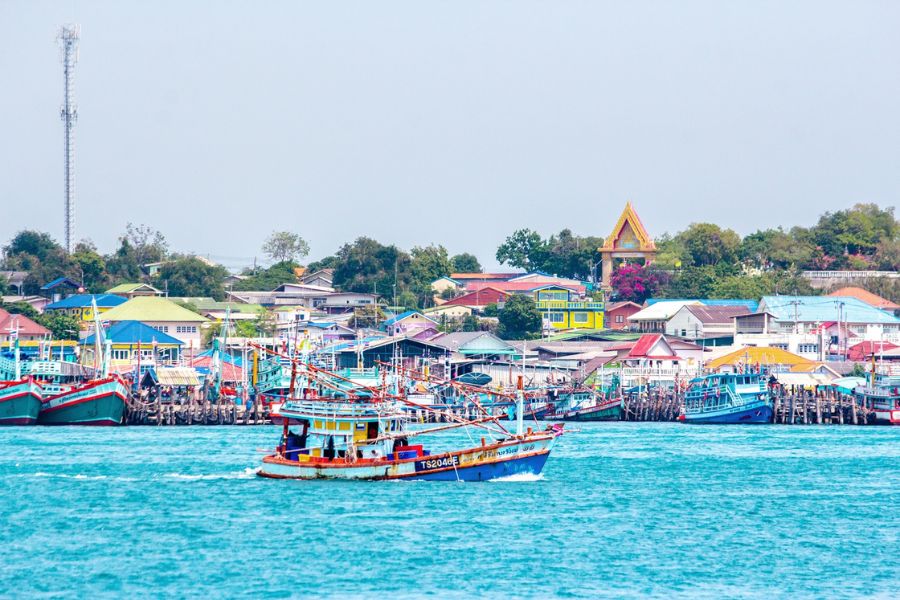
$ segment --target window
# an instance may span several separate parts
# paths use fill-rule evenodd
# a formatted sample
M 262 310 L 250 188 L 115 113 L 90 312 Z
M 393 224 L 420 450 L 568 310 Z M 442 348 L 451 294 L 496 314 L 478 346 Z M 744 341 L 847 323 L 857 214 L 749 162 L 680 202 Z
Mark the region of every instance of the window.
M 154 327 L 157 330 L 161 332 L 166 333 L 168 332 L 168 326 L 159 325 Z
M 127 360 L 130 358 L 128 350 L 121 349 L 117 349 L 112 351 L 112 360 Z
M 574 312 L 573 315 L 573 323 L 588 323 L 588 313 L 584 312 Z
M 565 317 L 564 313 L 560 312 L 549 312 L 548 315 L 548 320 L 552 323 L 562 323 L 565 321 Z
M 687 336 L 687 332 L 686 329 L 681 329 L 681 337 L 685 337 Z
M 184 326 L 176 326 L 176 333 L 196 333 L 197 329 L 196 326 L 190 326 L 186 325 Z
M 774 343 L 770 345 L 772 346 L 770 347 L 775 348 L 783 350 L 788 350 L 788 344 L 784 343 Z
M 800 344 L 798 348 L 798 352 L 802 354 L 807 353 L 818 353 L 818 344 Z
M 624 321 L 624 315 L 616 315 L 615 318 L 615 322 L 618 323 L 623 323 Z

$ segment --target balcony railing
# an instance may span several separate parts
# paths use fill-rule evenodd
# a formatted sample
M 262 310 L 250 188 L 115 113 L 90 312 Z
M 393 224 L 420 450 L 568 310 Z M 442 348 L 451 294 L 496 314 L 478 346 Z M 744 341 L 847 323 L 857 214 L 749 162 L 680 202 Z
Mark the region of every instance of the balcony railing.
M 554 300 L 542 300 L 536 302 L 536 307 L 540 310 L 583 310 L 600 311 L 604 310 L 604 302 L 590 302 L 586 301 L 578 302 Z

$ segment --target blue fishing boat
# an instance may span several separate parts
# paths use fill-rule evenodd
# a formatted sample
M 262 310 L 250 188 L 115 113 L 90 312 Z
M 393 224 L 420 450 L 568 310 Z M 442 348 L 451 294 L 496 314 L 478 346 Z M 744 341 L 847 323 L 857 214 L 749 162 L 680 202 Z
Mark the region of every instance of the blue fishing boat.
M 765 377 L 759 373 L 715 373 L 692 379 L 685 395 L 684 413 L 679 419 L 686 423 L 715 424 L 748 424 L 771 423 L 773 415 L 772 405 Z

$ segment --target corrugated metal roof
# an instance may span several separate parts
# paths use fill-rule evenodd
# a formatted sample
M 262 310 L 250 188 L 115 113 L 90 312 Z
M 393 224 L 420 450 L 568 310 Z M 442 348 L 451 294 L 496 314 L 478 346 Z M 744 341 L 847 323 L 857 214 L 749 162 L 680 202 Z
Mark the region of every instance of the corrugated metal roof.
M 132 320 L 146 322 L 207 322 L 206 318 L 183 307 L 165 298 L 153 296 L 138 296 L 104 313 L 102 319 L 112 321 L 121 321 Z
M 114 344 L 136 344 L 140 343 L 149 346 L 155 342 L 162 345 L 183 345 L 182 341 L 168 334 L 135 320 L 115 322 L 106 332 L 106 338 Z M 82 341 L 82 345 L 91 345 L 95 343 L 95 335 L 91 334 Z
M 842 296 L 764 296 L 760 304 L 760 310 L 764 310 L 773 314 L 776 320 L 781 321 L 794 322 L 795 318 L 798 322 L 819 323 L 841 320 L 846 323 L 869 324 L 900 324 L 900 319 L 882 310 L 876 308 L 854 297 Z M 843 311 L 840 310 L 843 302 Z
M 103 308 L 111 308 L 125 303 L 127 299 L 117 295 L 106 293 L 104 294 L 77 294 L 47 305 L 44 310 L 83 308 L 87 308 L 92 306 L 92 300 L 95 300 L 98 307 Z
M 687 305 L 683 308 L 693 314 L 702 324 L 729 324 L 733 323 L 733 317 L 750 314 L 747 308 L 743 305 L 737 306 L 716 306 L 694 305 Z
M 192 368 L 182 367 L 174 367 L 170 368 L 156 368 L 157 381 L 160 385 L 175 386 L 196 386 L 200 384 L 196 371 Z

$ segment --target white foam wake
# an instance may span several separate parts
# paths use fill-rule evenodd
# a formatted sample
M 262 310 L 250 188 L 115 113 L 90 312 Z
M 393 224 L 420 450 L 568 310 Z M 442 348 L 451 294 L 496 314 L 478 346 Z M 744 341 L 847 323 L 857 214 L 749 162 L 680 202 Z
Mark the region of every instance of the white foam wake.
M 170 473 L 166 474 L 165 477 L 176 479 L 195 481 L 196 480 L 217 480 L 240 479 L 249 479 L 254 477 L 259 469 L 257 468 L 246 468 L 241 471 L 228 473 L 206 474 L 192 474 Z
M 525 473 L 519 473 L 510 475 L 489 480 L 493 482 L 529 482 L 544 481 L 544 474 Z

